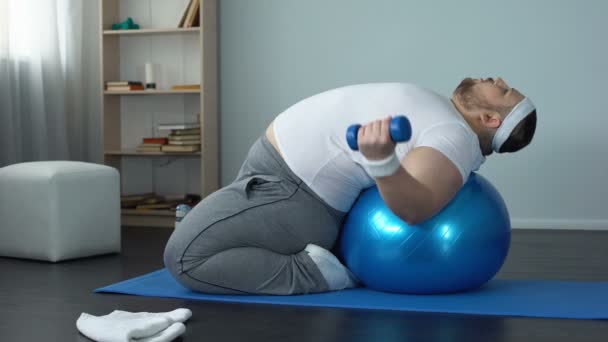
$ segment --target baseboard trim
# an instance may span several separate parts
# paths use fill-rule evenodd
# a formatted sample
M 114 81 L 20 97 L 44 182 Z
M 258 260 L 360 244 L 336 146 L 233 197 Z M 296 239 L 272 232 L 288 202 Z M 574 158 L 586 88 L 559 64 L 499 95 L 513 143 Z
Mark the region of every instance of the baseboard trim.
M 511 224 L 513 229 L 546 229 L 569 230 L 608 230 L 608 220 L 583 220 L 553 219 L 512 219 Z

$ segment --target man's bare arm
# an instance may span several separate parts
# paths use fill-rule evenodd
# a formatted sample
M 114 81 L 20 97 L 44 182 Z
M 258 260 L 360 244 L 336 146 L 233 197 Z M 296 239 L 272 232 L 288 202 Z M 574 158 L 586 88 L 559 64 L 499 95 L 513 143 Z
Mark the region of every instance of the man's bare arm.
M 390 176 L 376 178 L 376 182 L 385 203 L 395 214 L 409 224 L 417 224 L 430 218 L 440 211 L 455 195 L 462 186 L 462 176 L 454 164 L 440 152 L 430 147 L 418 147 L 409 152 L 405 159 L 401 163 L 402 167 L 398 169 L 396 173 Z

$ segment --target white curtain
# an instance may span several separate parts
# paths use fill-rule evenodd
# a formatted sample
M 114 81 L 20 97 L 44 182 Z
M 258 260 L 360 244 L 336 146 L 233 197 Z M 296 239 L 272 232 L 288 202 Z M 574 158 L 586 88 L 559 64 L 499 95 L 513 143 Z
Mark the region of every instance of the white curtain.
M 99 133 L 99 43 L 98 22 L 96 18 L 98 2 L 86 0 L 0 0 L 0 166 L 21 162 L 43 160 L 76 160 L 96 162 L 100 160 Z

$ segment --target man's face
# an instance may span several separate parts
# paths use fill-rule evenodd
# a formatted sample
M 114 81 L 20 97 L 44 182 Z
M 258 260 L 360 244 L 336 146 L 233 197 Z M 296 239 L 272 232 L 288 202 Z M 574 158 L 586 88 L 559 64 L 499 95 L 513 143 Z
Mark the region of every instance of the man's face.
M 474 109 L 480 107 L 495 109 L 500 108 L 512 108 L 519 102 L 524 99 L 524 95 L 520 93 L 517 89 L 509 87 L 507 83 L 500 78 L 492 79 L 494 78 L 478 79 L 466 78 L 459 85 L 454 92 L 454 96 L 460 96 L 466 109 Z

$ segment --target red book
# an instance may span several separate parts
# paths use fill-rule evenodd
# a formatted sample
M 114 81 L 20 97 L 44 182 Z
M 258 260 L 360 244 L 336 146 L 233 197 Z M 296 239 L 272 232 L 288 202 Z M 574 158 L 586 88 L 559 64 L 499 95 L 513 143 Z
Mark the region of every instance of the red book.
M 168 144 L 168 138 L 143 138 L 143 143 L 146 144 L 159 144 L 164 145 Z

